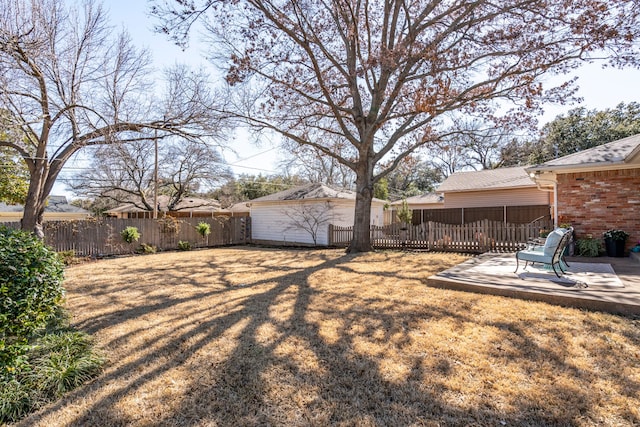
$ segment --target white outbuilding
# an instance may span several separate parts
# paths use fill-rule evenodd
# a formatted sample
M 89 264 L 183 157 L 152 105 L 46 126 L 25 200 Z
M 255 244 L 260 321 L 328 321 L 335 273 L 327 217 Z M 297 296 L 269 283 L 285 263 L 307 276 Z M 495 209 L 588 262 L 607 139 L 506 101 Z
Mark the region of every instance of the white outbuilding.
M 324 246 L 329 244 L 329 224 L 345 227 L 354 225 L 354 217 L 356 193 L 350 190 L 338 189 L 319 183 L 311 183 L 249 201 L 252 233 L 252 241 L 256 243 L 304 245 L 313 245 Z M 385 201 L 373 198 L 371 209 L 371 225 L 383 225 Z

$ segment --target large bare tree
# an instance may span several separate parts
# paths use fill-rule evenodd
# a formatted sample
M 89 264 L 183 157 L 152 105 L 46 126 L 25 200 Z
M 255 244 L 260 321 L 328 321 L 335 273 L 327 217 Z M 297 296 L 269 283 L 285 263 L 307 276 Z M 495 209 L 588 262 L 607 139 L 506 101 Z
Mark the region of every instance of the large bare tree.
M 141 210 L 154 211 L 154 194 L 156 188 L 155 171 L 155 146 L 147 141 L 135 141 L 129 143 L 98 147 L 90 164 L 75 176 L 70 186 L 76 195 L 95 199 L 99 206 L 107 205 L 112 207 L 130 202 Z M 158 148 L 158 172 L 157 189 L 159 194 L 168 196 L 167 210 L 175 211 L 185 198 L 213 190 L 213 186 L 222 184 L 232 176 L 231 171 L 224 163 L 222 157 L 214 147 L 199 142 L 167 139 Z
M 499 122 L 521 120 L 537 112 L 542 102 L 568 100 L 575 92 L 573 83 L 546 89 L 542 84 L 544 75 L 568 72 L 583 60 L 604 55 L 615 65 L 638 64 L 639 6 L 638 0 L 437 0 L 325 0 L 248 0 L 226 1 L 196 0 L 155 0 L 152 11 L 161 18 L 159 29 L 182 42 L 195 22 L 201 21 L 212 39 L 212 59 L 227 68 L 227 81 L 240 94 L 234 112 L 254 125 L 277 132 L 299 144 L 311 146 L 353 170 L 356 176 L 355 230 L 349 251 L 370 251 L 370 208 L 374 185 L 408 155 L 455 130 L 448 129 L 452 117 L 475 116 Z M 352 149 L 341 149 L 346 141 Z M 334 134 L 342 138 L 322 138 Z M 333 148 L 338 139 L 340 149 Z
M 210 116 L 211 99 L 205 77 L 178 66 L 169 72 L 165 92 L 161 92 L 154 81 L 148 52 L 134 48 L 127 34 L 119 33 L 109 26 L 103 9 L 90 0 L 80 4 L 51 0 L 0 0 L 0 108 L 8 112 L 4 126 L 19 129 L 17 138 L 0 140 L 0 146 L 7 147 L 22 155 L 29 169 L 30 177 L 22 227 L 42 236 L 42 217 L 47 198 L 62 168 L 71 157 L 84 147 L 119 143 L 147 138 L 150 130 L 157 129 L 161 136 L 177 134 L 187 138 L 201 138 L 210 133 L 210 125 L 215 122 Z
M 308 145 L 300 145 L 291 141 L 288 143 L 285 142 L 284 147 L 288 154 L 280 163 L 280 167 L 289 173 L 303 177 L 309 182 L 323 183 L 341 188 L 350 189 L 355 181 L 355 175 L 353 170 L 337 161 L 334 157 L 327 156 L 322 152 Z

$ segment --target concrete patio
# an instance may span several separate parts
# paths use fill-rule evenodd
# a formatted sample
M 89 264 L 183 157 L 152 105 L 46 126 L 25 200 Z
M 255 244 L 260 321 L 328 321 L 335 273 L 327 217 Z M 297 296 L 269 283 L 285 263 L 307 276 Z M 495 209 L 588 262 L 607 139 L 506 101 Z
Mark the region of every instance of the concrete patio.
M 428 278 L 429 286 L 540 301 L 560 305 L 627 315 L 640 315 L 640 255 L 635 253 L 630 257 L 619 258 L 603 257 L 590 258 L 582 257 L 567 257 L 569 266 L 568 273 L 562 280 L 558 280 L 552 271 L 547 274 L 530 266 L 525 271 L 523 262 L 515 274 L 516 262 L 514 253 L 486 253 Z

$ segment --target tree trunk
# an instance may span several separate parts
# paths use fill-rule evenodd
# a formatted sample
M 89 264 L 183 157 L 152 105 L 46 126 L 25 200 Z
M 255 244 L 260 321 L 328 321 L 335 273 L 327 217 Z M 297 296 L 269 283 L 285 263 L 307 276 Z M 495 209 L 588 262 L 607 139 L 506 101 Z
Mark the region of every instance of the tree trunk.
M 371 243 L 370 227 L 371 219 L 371 206 L 373 195 L 373 167 L 372 165 L 365 171 L 358 171 L 358 175 L 356 181 L 356 197 L 354 217 L 353 238 L 347 252 L 351 253 L 362 252 L 369 252 L 373 250 Z
M 31 187 L 25 201 L 23 217 L 21 221 L 21 230 L 33 231 L 37 238 L 43 240 L 44 238 L 43 226 L 42 226 L 45 204 L 36 188 L 32 193 Z
M 25 201 L 23 215 L 21 222 L 21 229 L 34 232 L 37 238 L 44 240 L 43 224 L 43 216 L 46 205 L 46 201 L 54 181 L 55 181 L 55 175 L 52 180 L 48 178 L 49 166 L 45 159 L 39 159 L 35 164 L 31 172 L 29 188 Z

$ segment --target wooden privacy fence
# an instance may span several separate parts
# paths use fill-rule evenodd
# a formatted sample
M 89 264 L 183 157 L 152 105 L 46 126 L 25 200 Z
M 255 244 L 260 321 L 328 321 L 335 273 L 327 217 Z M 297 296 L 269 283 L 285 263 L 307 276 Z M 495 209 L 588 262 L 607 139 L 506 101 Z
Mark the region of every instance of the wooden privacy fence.
M 193 248 L 218 246 L 249 243 L 250 239 L 250 217 L 180 218 L 167 217 L 159 219 L 123 219 L 105 218 L 71 221 L 46 221 L 43 225 L 46 244 L 58 251 L 74 250 L 78 256 L 89 256 L 98 257 L 130 253 L 143 244 L 155 246 L 159 250 L 177 250 L 179 241 L 188 242 Z M 140 235 L 139 241 L 131 244 L 124 242 L 120 234 L 128 226 L 137 228 Z M 197 232 L 196 227 L 201 221 L 210 225 L 211 232 L 205 239 Z M 1 224 L 6 226 L 18 228 L 19 222 Z
M 550 220 L 551 217 L 549 205 L 527 205 L 525 206 L 506 206 L 463 208 L 419 209 L 412 209 L 412 224 L 416 225 L 430 221 L 438 223 L 453 224 L 462 224 L 473 223 L 485 219 L 515 224 L 526 224 L 542 217 Z M 385 211 L 385 220 L 384 224 L 390 224 L 398 221 L 397 216 L 397 209 Z
M 374 248 L 385 249 L 422 249 L 438 251 L 466 252 L 481 253 L 491 251 L 515 251 L 523 248 L 529 240 L 538 237 L 541 231 L 553 229 L 550 221 L 539 221 L 527 224 L 513 224 L 496 221 L 482 220 L 462 225 L 456 225 L 430 222 L 407 226 L 397 223 L 385 226 L 371 226 L 371 238 Z M 351 241 L 353 234 L 353 227 L 342 227 L 329 225 L 329 246 L 347 246 Z

